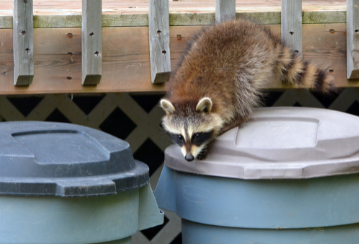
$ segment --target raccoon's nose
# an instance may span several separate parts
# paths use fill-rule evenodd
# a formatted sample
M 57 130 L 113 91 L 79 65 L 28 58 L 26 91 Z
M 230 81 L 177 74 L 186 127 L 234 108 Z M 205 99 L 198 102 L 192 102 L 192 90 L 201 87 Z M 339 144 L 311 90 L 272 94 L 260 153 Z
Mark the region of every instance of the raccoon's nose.
M 192 154 L 188 154 L 185 156 L 185 160 L 189 161 L 189 162 L 194 160 L 194 158 Z

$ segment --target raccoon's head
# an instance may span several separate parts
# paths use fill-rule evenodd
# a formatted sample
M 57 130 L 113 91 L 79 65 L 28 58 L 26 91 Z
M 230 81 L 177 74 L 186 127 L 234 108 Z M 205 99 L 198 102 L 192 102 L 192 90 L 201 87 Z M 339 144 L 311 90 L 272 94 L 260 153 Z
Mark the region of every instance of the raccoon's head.
M 198 155 L 207 145 L 213 139 L 219 134 L 224 122 L 218 114 L 212 112 L 212 99 L 205 97 L 196 102 L 190 101 L 189 102 L 173 103 L 166 99 L 162 99 L 160 102 L 161 107 L 165 110 L 166 114 L 162 121 L 163 127 L 169 134 L 174 142 L 181 147 L 181 150 L 186 160 L 191 161 L 195 159 Z

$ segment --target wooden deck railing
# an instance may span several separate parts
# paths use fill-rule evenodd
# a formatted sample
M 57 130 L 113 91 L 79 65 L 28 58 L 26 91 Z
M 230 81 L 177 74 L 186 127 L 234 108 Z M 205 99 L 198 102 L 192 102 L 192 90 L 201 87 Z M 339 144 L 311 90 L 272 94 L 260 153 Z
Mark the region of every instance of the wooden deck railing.
M 102 0 L 82 0 L 82 85 L 95 85 L 99 84 L 101 78 L 102 72 L 102 6 Z
M 311 60 L 332 72 L 336 79 L 337 86 L 359 86 L 354 79 L 359 79 L 359 0 L 341 0 L 333 2 L 320 0 L 315 1 L 303 0 L 303 8 L 301 0 L 275 0 L 268 2 L 261 0 L 256 1 L 244 0 L 189 1 L 150 0 L 146 3 L 139 0 L 128 1 L 98 0 L 49 1 L 39 0 L 0 0 L 0 94 L 61 93 L 126 92 L 153 92 L 164 91 L 165 87 L 162 83 L 167 80 L 187 41 L 201 26 L 225 19 L 244 16 L 252 17 L 264 24 L 269 24 L 271 29 L 282 36 L 282 40 L 305 58 Z M 288 88 L 279 82 L 271 84 L 266 88 Z
M 14 64 L 14 85 L 31 85 L 34 75 L 34 67 L 33 34 L 33 0 L 14 0 L 13 17 L 13 42 Z

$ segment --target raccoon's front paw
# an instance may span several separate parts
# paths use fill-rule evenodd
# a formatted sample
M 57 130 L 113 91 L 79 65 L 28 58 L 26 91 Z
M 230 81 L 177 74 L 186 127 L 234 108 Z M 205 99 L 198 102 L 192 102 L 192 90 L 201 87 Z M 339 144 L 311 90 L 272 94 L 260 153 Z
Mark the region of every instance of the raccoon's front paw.
M 196 158 L 197 160 L 201 160 L 205 159 L 208 153 L 208 148 L 203 148 L 199 154 L 198 154 Z

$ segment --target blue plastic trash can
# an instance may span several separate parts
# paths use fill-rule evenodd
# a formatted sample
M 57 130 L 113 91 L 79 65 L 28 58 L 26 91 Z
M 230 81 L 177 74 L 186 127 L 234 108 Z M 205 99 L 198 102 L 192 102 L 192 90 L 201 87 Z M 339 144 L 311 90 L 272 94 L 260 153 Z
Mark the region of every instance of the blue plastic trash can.
M 216 139 L 210 149 L 210 153 L 205 160 L 188 162 L 183 157 L 178 146 L 173 145 L 165 150 L 165 165 L 155 191 L 155 196 L 160 208 L 174 211 L 182 220 L 182 239 L 184 244 L 232 244 L 236 243 L 257 244 L 355 244 L 359 242 L 359 118 L 348 114 L 323 109 L 301 108 L 263 108 L 256 111 L 250 122 L 244 124 L 239 128 L 234 128 Z
M 82 244 L 89 243 L 130 244 L 132 235 L 137 231 L 158 225 L 163 223 L 163 213 L 159 210 L 149 183 L 148 167 L 143 163 L 134 160 L 128 143 L 100 131 L 81 126 L 58 123 L 34 122 L 2 122 L 0 126 L 0 244 Z

